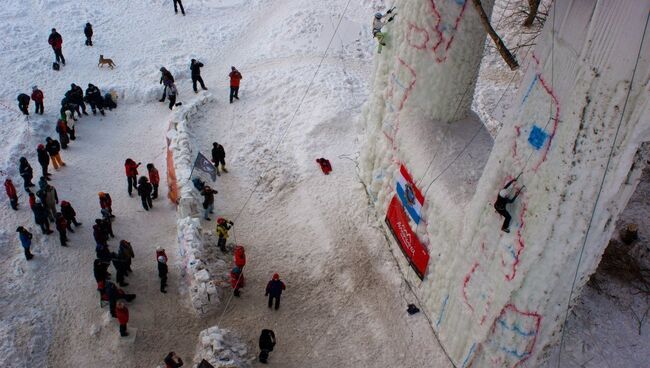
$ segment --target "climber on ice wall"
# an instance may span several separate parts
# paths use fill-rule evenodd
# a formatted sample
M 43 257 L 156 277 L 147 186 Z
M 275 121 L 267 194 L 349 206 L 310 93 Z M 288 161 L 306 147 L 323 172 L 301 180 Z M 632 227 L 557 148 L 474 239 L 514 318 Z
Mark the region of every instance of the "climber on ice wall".
M 524 187 L 523 187 L 516 191 L 515 195 L 510 199 L 511 190 L 515 186 L 511 187 L 512 184 L 517 181 L 518 177 L 508 182 L 499 192 L 496 202 L 494 203 L 494 207 L 497 213 L 498 213 L 504 217 L 504 221 L 501 230 L 509 234 L 509 225 L 511 220 L 511 216 L 506 208 L 506 204 L 514 202 Z
M 377 12 L 373 20 L 373 37 L 376 38 L 379 44 L 378 49 L 378 53 L 380 54 L 384 45 L 386 47 L 386 43 L 384 41 L 385 37 L 385 33 L 381 32 L 382 28 L 388 23 L 392 21 L 397 14 L 392 14 L 395 8 L 395 6 L 387 11 L 385 15 L 380 12 Z M 388 17 L 385 21 L 383 20 Z

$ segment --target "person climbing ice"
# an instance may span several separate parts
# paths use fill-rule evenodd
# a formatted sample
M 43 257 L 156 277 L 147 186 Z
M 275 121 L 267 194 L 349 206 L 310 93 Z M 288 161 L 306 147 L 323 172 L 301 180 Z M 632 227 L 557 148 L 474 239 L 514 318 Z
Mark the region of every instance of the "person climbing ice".
M 379 44 L 378 49 L 378 54 L 382 54 L 381 53 L 383 46 L 386 46 L 385 39 L 385 33 L 381 31 L 383 27 L 388 23 L 392 21 L 396 15 L 393 12 L 395 8 L 393 7 L 387 11 L 385 15 L 380 12 L 377 12 L 373 20 L 373 37 L 376 38 Z M 387 19 L 384 21 L 385 17 Z
M 497 199 L 494 205 L 495 211 L 504 217 L 504 221 L 501 230 L 509 234 L 509 227 L 511 219 L 512 218 L 506 208 L 506 205 L 514 202 L 520 193 L 523 187 L 516 191 L 515 195 L 510 199 L 511 192 L 514 187 L 512 184 L 517 181 L 518 177 L 511 180 L 499 191 Z

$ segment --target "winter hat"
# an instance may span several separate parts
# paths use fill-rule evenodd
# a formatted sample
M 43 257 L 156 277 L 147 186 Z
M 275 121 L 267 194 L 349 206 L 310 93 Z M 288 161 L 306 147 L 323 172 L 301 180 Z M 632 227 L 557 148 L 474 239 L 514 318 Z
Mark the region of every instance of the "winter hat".
M 213 147 L 217 147 L 219 144 L 217 142 L 213 142 Z
M 75 83 L 72 83 L 71 86 L 71 88 L 73 88 L 77 87 Z
M 37 90 L 38 89 L 37 85 L 33 85 L 35 86 L 32 86 L 32 90 Z
M 191 59 L 192 64 L 193 63 L 196 62 L 196 59 Z
M 155 167 L 154 166 L 152 163 L 148 163 L 146 166 L 147 169 L 150 170 Z
M 61 207 L 67 206 L 71 204 L 70 203 L 66 201 L 61 201 Z
M 162 263 L 166 263 L 166 261 L 165 257 L 161 255 L 161 256 L 158 257 L 158 262 Z
M 56 32 L 56 29 L 54 28 L 53 27 L 51 31 L 53 32 Z
M 38 150 L 42 150 L 46 148 L 45 147 L 43 144 L 39 144 L 37 147 Z
M 217 224 L 221 224 L 225 223 L 225 219 L 220 217 L 221 218 L 219 218 L 215 221 L 217 221 Z
M 47 142 L 51 141 L 53 139 L 50 137 L 46 137 L 45 141 L 46 139 L 46 143 Z
M 20 232 L 24 230 L 25 229 L 21 226 L 19 226 L 18 228 L 17 226 L 16 232 Z
M 279 275 L 278 273 L 274 273 L 273 276 L 273 280 L 279 280 Z
M 232 71 L 235 71 L 237 69 L 233 66 L 231 66 Z
M 106 194 L 103 192 L 99 192 L 98 195 L 100 197 L 102 197 Z

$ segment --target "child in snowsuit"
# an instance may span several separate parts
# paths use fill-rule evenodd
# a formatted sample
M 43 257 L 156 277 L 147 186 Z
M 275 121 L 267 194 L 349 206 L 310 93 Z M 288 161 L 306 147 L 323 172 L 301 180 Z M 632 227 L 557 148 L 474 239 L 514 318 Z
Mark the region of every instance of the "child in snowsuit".
M 152 186 L 148 181 L 147 177 L 141 176 L 139 180 L 138 186 L 137 188 L 138 194 L 141 198 L 142 205 L 145 210 L 148 211 L 153 208 L 152 203 L 151 195 L 153 190 Z
M 243 79 L 243 78 L 240 72 L 233 66 L 232 65 L 231 70 L 231 71 L 229 75 L 230 79 L 230 101 L 231 105 L 233 102 L 233 98 L 239 100 L 238 96 L 238 92 L 240 84 L 240 80 Z
M 50 161 L 50 157 L 47 152 L 45 146 L 46 145 L 40 144 L 37 147 L 37 153 L 38 161 L 42 168 L 42 176 L 48 179 L 50 178 L 50 174 L 48 172 L 48 168 Z
M 118 320 L 119 326 L 120 336 L 125 337 L 129 335 L 127 331 L 127 324 L 129 320 L 129 312 L 124 302 L 120 301 L 116 304 L 115 313 Z
M 224 147 L 218 143 L 217 142 L 213 142 L 213 147 L 211 152 L 212 154 L 212 160 L 215 166 L 217 171 L 217 175 L 221 176 L 220 175 L 219 168 L 220 163 L 224 173 L 228 173 L 227 169 L 225 167 L 225 156 L 226 156 Z
M 206 185 L 202 189 L 201 194 L 204 198 L 203 204 L 204 212 L 204 219 L 210 222 L 209 213 L 213 213 L 214 205 L 214 194 L 216 194 L 219 192 Z
M 67 240 L 68 242 L 67 234 L 66 230 L 68 226 L 67 222 L 61 213 L 57 212 L 55 215 L 55 222 L 56 228 L 59 233 L 60 239 L 60 245 L 63 246 L 67 246 Z
M 156 199 L 158 196 L 158 191 L 160 180 L 159 173 L 152 163 L 148 163 L 146 167 L 147 167 L 149 177 L 149 181 L 153 188 L 153 192 L 151 196 L 151 199 Z
M 226 243 L 228 236 L 229 229 L 235 224 L 233 222 L 223 218 L 217 218 L 217 225 L 216 230 L 218 237 L 218 246 L 222 252 L 226 253 Z
M 504 217 L 504 221 L 501 230 L 509 234 L 509 225 L 511 220 L 511 216 L 507 210 L 506 205 L 515 201 L 519 194 L 520 190 L 511 198 L 509 198 L 510 192 L 510 186 L 518 179 L 513 179 L 507 183 L 499 193 L 496 202 L 494 203 L 494 207 L 497 213 L 498 213 Z
M 261 351 L 259 355 L 259 362 L 266 364 L 268 359 L 269 352 L 273 351 L 276 341 L 275 335 L 273 331 L 269 329 L 262 329 L 259 339 L 259 347 Z
M 46 144 L 45 148 L 49 155 L 54 168 L 57 171 L 59 167 L 66 166 L 62 159 L 60 155 L 61 146 L 59 141 L 53 139 L 47 136 L 46 140 Z
M 83 224 L 79 222 L 76 219 L 76 213 L 74 209 L 71 205 L 70 202 L 65 201 L 61 201 L 61 212 L 63 216 L 67 222 L 67 227 L 70 232 L 74 233 L 74 230 L 72 228 L 72 224 L 74 224 L 76 228 L 77 227 Z
M 245 285 L 245 281 L 244 276 L 242 271 L 239 267 L 235 266 L 231 271 L 230 275 L 231 287 L 233 288 L 233 292 L 234 296 L 239 297 L 240 295 L 240 289 L 244 287 Z
M 89 22 L 85 24 L 84 30 L 84 34 L 86 37 L 85 45 L 88 46 L 93 46 L 92 41 L 93 31 L 92 26 Z
M 167 276 L 168 272 L 167 259 L 166 255 L 161 255 L 157 257 L 157 261 L 158 273 L 160 280 L 160 290 L 162 293 L 166 293 L 165 289 L 167 285 Z
M 29 188 L 35 186 L 32 182 L 33 176 L 33 170 L 31 166 L 25 157 L 20 157 L 19 162 L 19 175 L 23 178 L 24 182 L 24 189 L 29 192 Z
M 190 67 L 191 71 L 191 77 L 193 85 L 193 89 L 195 93 L 198 93 L 197 86 L 197 82 L 200 83 L 201 87 L 203 90 L 207 90 L 207 89 L 202 78 L 200 74 L 200 68 L 204 66 L 204 64 L 200 62 L 195 59 L 191 59 L 191 63 Z
M 131 158 L 127 158 L 124 165 L 125 167 L 125 173 L 127 177 L 127 189 L 129 196 L 132 196 L 132 190 L 134 187 L 137 191 L 137 177 L 138 173 L 137 169 L 141 163 L 135 163 Z
M 61 64 L 65 65 L 65 59 L 62 53 L 62 42 L 63 44 L 62 36 L 57 32 L 55 28 L 52 28 L 51 33 L 48 39 L 48 42 L 52 47 L 55 54 L 56 62 L 60 62 Z
M 19 238 L 21 242 L 22 247 L 24 248 L 24 252 L 26 260 L 30 260 L 33 258 L 33 254 L 31 254 L 30 250 L 31 244 L 32 234 L 23 227 L 19 226 L 16 230 L 19 234 Z
M 32 87 L 32 91 L 31 98 L 34 101 L 35 105 L 35 113 L 38 114 L 43 115 L 44 111 L 44 94 L 36 85 Z
M 278 310 L 280 305 L 280 299 L 282 291 L 286 289 L 285 285 L 280 279 L 278 273 L 275 273 L 270 281 L 268 282 L 265 295 L 269 297 L 268 302 L 268 308 L 272 307 L 273 301 L 275 298 L 275 309 Z
M 26 94 L 22 93 L 17 96 L 18 106 L 21 112 L 25 115 L 29 115 L 28 109 L 30 100 L 30 96 Z
M 18 199 L 15 187 L 14 186 L 11 179 L 7 178 L 4 183 L 5 189 L 10 201 L 10 205 L 13 210 L 18 210 Z

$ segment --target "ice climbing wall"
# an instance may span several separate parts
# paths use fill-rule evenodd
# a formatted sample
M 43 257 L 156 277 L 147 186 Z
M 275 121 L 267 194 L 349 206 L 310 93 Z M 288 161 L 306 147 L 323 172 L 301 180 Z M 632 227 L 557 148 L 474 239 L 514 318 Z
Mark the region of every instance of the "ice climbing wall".
M 586 1 L 556 0 L 532 57 L 522 67 L 526 68 L 524 80 L 493 146 L 470 117 L 453 124 L 438 121 L 437 111 L 449 106 L 420 107 L 425 95 L 431 96 L 430 104 L 442 103 L 437 94 L 457 93 L 457 86 L 440 80 L 452 78 L 448 74 L 418 73 L 424 63 L 463 63 L 463 58 L 453 59 L 454 46 L 464 47 L 462 32 L 478 32 L 465 27 L 462 18 L 457 26 L 433 28 L 456 33 L 447 58 L 428 60 L 421 54 L 408 49 L 413 41 L 391 47 L 378 58 L 374 89 L 364 114 L 366 146 L 361 167 L 371 195 L 382 217 L 394 196 L 400 165 L 407 167 L 424 199 L 420 224 L 410 223 L 412 229 L 431 255 L 423 281 L 413 272 L 397 244 L 393 248 L 405 277 L 412 283 L 446 351 L 458 367 L 506 367 L 537 366 L 548 346 L 558 342 L 570 297 L 575 298 L 596 267 L 612 233 L 616 219 L 636 187 L 645 159 L 639 144 L 650 139 L 649 105 L 650 51 L 646 35 L 650 1 Z M 391 25 L 394 40 L 413 36 L 412 24 L 426 22 L 422 5 L 434 3 L 441 16 L 432 15 L 428 22 L 436 25 L 437 19 L 450 17 L 454 4 L 464 6 L 462 1 L 402 1 L 399 24 Z M 513 217 L 510 234 L 500 231 L 503 218 L 492 209 L 499 188 L 521 173 L 515 188 L 524 187 L 517 201 L 508 207 Z M 462 16 L 470 17 L 474 9 L 468 6 Z

